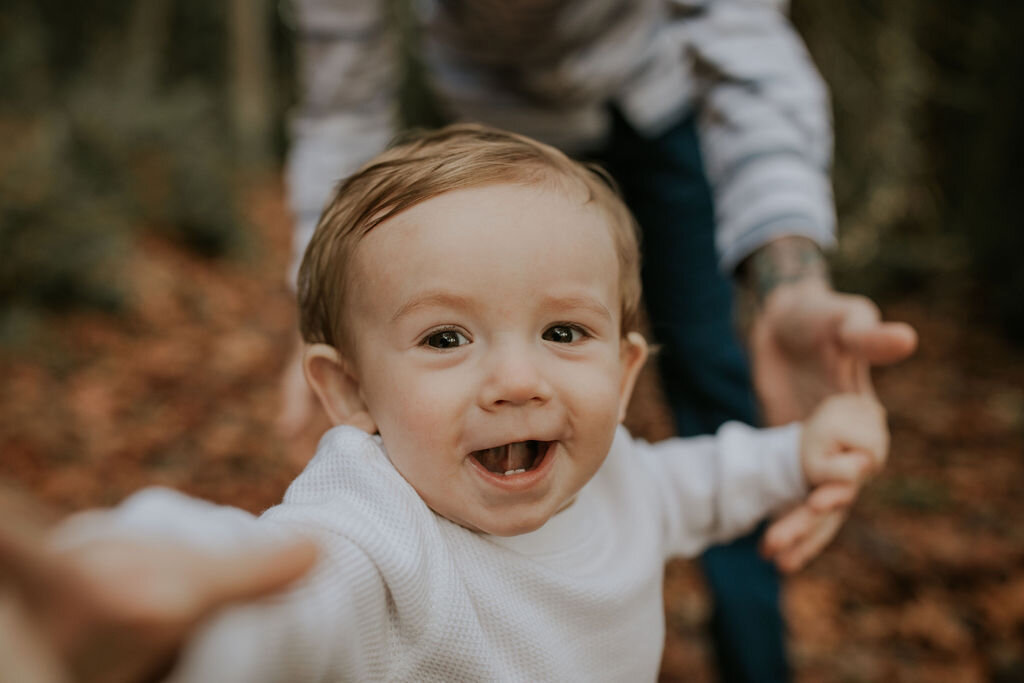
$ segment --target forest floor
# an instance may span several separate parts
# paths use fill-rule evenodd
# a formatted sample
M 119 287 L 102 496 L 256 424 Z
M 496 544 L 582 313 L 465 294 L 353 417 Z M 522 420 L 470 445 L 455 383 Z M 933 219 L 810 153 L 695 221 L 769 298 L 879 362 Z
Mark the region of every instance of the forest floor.
M 294 333 L 295 319 L 290 293 L 282 284 L 289 239 L 289 220 L 277 187 L 252 201 L 253 243 L 245 258 L 210 262 L 157 238 L 142 239 L 125 274 L 131 296 L 128 310 L 118 316 L 81 312 L 47 319 L 33 341 L 0 352 L 0 481 L 37 496 L 60 511 L 115 504 L 140 486 L 160 484 L 257 512 L 275 503 L 311 454 L 325 421 L 309 427 L 300 437 L 284 441 L 272 429 L 278 405 L 277 382 Z M 865 491 L 835 543 L 806 570 L 786 580 L 784 603 L 797 682 L 920 681 L 1022 681 L 1024 670 L 1024 351 L 1007 346 L 995 333 L 972 325 L 969 300 L 897 301 L 883 305 L 885 318 L 910 321 L 921 333 L 921 348 L 912 360 L 876 373 L 877 390 L 888 408 L 893 437 L 890 465 Z M 710 609 L 699 574 L 690 562 L 674 562 L 667 569 L 665 599 L 668 629 L 662 680 L 713 681 L 706 627 Z M 652 439 L 665 435 L 667 423 L 649 374 L 628 420 L 633 430 Z

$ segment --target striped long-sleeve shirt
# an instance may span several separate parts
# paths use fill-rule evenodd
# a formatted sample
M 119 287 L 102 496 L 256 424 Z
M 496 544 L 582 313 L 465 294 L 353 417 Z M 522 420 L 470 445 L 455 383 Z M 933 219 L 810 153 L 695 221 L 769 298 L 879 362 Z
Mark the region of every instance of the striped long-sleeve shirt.
M 636 129 L 654 135 L 696 110 L 707 174 L 714 194 L 717 216 L 716 240 L 722 268 L 728 271 L 755 249 L 782 235 L 803 235 L 827 247 L 833 242 L 835 221 L 829 174 L 832 141 L 827 92 L 798 36 L 789 24 L 780 0 L 435 0 L 415 3 L 429 83 L 452 119 L 478 121 L 533 136 L 571 153 L 598 148 L 609 128 L 609 103 L 617 106 Z M 295 250 L 299 259 L 334 184 L 384 148 L 395 132 L 399 75 L 398 33 L 384 0 L 294 0 L 303 98 L 292 120 L 293 145 L 288 163 L 289 198 L 297 223 Z

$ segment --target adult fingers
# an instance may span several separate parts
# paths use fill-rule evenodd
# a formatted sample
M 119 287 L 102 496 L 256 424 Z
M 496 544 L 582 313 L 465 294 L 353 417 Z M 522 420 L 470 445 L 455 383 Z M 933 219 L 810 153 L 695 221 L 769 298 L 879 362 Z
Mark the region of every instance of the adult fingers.
M 204 564 L 200 584 L 204 591 L 204 602 L 208 611 L 234 601 L 255 599 L 273 593 L 306 574 L 315 563 L 317 550 L 313 541 L 301 539 L 281 544 L 269 545 L 219 557 L 212 557 Z
M 845 519 L 845 510 L 835 510 L 817 519 L 812 529 L 797 542 L 789 546 L 774 558 L 777 568 L 786 573 L 792 573 L 802 568 L 825 548 L 837 533 Z
M 858 394 L 877 400 L 877 396 L 875 392 L 871 378 L 871 364 L 865 361 L 858 360 L 854 362 L 853 373 L 852 391 Z
M 874 468 L 872 456 L 861 452 L 852 451 L 834 454 L 821 459 L 814 468 L 813 481 L 833 483 L 843 482 L 847 485 L 856 485 L 862 482 Z
M 816 487 L 809 495 L 806 502 L 812 510 L 820 513 L 829 512 L 836 509 L 844 508 L 852 504 L 856 498 L 859 490 L 858 486 L 850 484 L 830 483 Z
M 774 521 L 767 529 L 762 538 L 760 548 L 762 555 L 770 559 L 779 555 L 789 548 L 795 545 L 812 530 L 815 522 L 821 515 L 813 510 L 806 504 L 801 504 Z
M 50 581 L 61 572 L 59 565 L 44 546 L 44 539 L 55 517 L 51 512 L 33 500 L 6 487 L 0 487 L 0 580 L 12 581 L 18 588 L 35 596 L 37 591 L 47 592 Z
M 59 657 L 38 628 L 37 622 L 29 616 L 23 604 L 10 592 L 0 592 L 0 681 L 8 681 L 22 683 L 69 683 L 70 679 L 66 674 Z
M 878 308 L 871 300 L 864 297 L 847 295 L 839 299 L 842 311 L 838 328 L 839 341 L 845 349 L 860 359 L 874 365 L 883 365 L 897 362 L 911 355 L 917 347 L 918 339 L 916 331 L 909 324 L 902 322 L 882 322 Z
M 46 555 L 30 541 L 32 537 L 8 521 L 2 521 L 0 525 L 0 579 L 20 583 L 31 578 L 40 568 L 46 566 L 47 561 Z
M 840 339 L 846 347 L 874 365 L 886 365 L 898 362 L 910 356 L 917 349 L 918 339 L 916 331 L 909 324 L 901 322 L 881 322 L 868 329 L 844 326 L 840 330 Z

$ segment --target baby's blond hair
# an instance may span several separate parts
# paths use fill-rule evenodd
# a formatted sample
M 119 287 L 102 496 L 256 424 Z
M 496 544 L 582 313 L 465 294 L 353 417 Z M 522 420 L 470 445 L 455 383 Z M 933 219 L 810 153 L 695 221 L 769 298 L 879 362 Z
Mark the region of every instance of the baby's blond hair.
M 523 136 L 475 124 L 456 124 L 437 130 L 408 137 L 373 159 L 337 187 L 306 250 L 298 276 L 298 294 L 301 334 L 307 343 L 325 343 L 340 349 L 347 346 L 343 315 L 348 272 L 355 246 L 363 236 L 390 218 L 419 203 L 451 191 L 504 183 L 549 186 L 564 192 L 583 190 L 584 203 L 592 202 L 606 214 L 618 255 L 621 305 L 621 334 L 636 330 L 639 323 L 640 289 L 638 233 L 635 221 L 619 195 L 613 179 L 600 167 L 573 161 L 558 150 Z

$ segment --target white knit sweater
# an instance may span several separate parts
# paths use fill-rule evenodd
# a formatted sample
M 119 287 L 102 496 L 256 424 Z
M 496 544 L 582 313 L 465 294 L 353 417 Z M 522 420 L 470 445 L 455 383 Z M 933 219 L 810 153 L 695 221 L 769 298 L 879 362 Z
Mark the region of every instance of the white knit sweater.
M 150 489 L 134 496 L 116 510 L 86 519 L 68 529 L 79 539 L 95 534 L 154 534 L 209 548 L 234 547 L 297 532 L 314 536 L 322 548 L 317 568 L 294 589 L 272 600 L 227 610 L 208 623 L 190 643 L 173 677 L 173 681 L 222 682 L 376 680 L 409 681 L 639 681 L 656 679 L 663 642 L 662 574 L 664 561 L 672 556 L 695 554 L 707 545 L 745 532 L 768 512 L 805 494 L 797 449 L 799 429 L 793 426 L 761 431 L 730 422 L 713 437 L 675 439 L 654 444 L 634 440 L 621 428 L 605 463 L 572 504 L 535 532 L 507 539 L 471 532 L 434 514 L 392 466 L 377 439 L 350 427 L 338 427 L 325 434 L 314 459 L 288 490 L 283 502 L 256 519 L 236 509 L 216 506 L 164 489 Z

